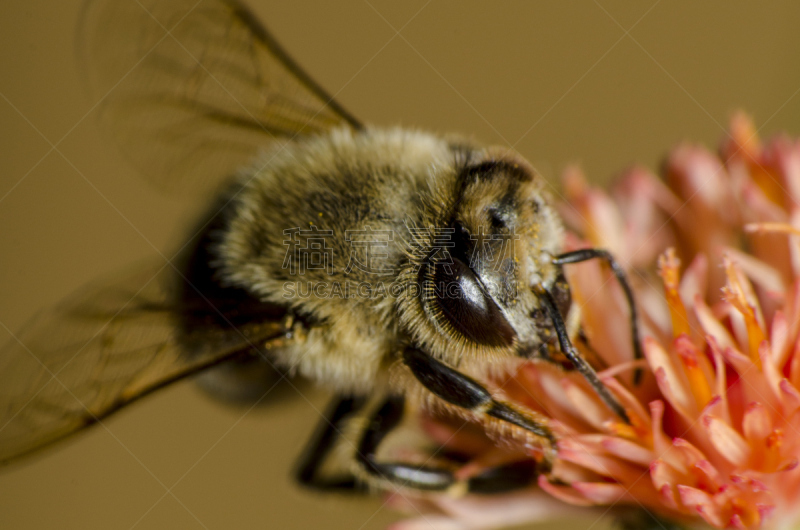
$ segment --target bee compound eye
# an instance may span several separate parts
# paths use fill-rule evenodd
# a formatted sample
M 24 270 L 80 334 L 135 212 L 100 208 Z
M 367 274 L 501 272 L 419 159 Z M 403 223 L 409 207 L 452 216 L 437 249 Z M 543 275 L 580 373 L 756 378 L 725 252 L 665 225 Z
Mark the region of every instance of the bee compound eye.
M 481 283 L 471 269 L 459 259 L 453 257 L 452 262 L 441 261 L 429 264 L 426 281 L 430 282 L 424 290 L 427 302 L 432 305 L 434 317 L 445 327 L 453 330 L 462 336 L 477 344 L 495 347 L 507 347 L 513 345 L 516 334 L 496 303 L 486 294 Z

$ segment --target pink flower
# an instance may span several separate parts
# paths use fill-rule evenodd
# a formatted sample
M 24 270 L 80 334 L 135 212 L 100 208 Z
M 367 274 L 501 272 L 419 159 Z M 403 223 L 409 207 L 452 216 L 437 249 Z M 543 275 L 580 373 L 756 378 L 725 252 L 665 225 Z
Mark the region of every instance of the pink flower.
M 575 505 L 604 512 L 610 506 L 631 506 L 682 524 L 704 523 L 713 528 L 796 528 L 800 523 L 800 227 L 800 142 L 780 136 L 762 146 L 748 117 L 736 115 L 718 155 L 691 144 L 678 145 L 667 157 L 663 182 L 644 169 L 628 170 L 610 194 L 588 186 L 577 168 L 568 169 L 564 177 L 567 200 L 561 211 L 572 232 L 567 241 L 568 250 L 587 246 L 608 248 L 628 270 L 640 309 L 646 360 L 633 361 L 626 302 L 618 283 L 602 263 L 590 262 L 566 267 L 574 302 L 580 306 L 585 341 L 576 341 L 576 348 L 599 369 L 604 382 L 628 411 L 630 425 L 613 415 L 579 375 L 542 362 L 523 364 L 509 381 L 498 381 L 498 390 L 518 403 L 547 415 L 559 439 L 557 460 L 551 474 L 539 476 L 538 486 L 512 494 L 492 497 L 434 498 L 421 501 L 441 528 L 487 528 L 541 519 Z M 466 477 L 499 461 L 511 450 L 486 441 L 472 444 L 473 459 L 460 472 Z M 424 419 L 430 437 L 443 443 L 455 432 L 445 421 Z M 632 375 L 637 366 L 645 369 L 644 381 L 634 386 Z M 464 433 L 459 434 L 448 443 L 463 444 Z M 405 521 L 398 528 L 415 528 L 415 521 Z

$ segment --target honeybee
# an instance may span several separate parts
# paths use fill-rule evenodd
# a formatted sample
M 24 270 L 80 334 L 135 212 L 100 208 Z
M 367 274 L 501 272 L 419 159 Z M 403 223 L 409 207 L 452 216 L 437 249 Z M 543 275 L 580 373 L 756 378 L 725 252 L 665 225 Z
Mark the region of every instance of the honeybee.
M 630 305 L 634 349 L 639 347 L 635 305 L 622 270 L 602 248 L 562 253 L 563 230 L 543 180 L 522 156 L 504 149 L 483 147 L 464 139 L 411 130 L 366 127 L 329 96 L 286 53 L 245 7 L 233 0 L 163 2 L 92 1 L 84 14 L 86 77 L 95 90 L 111 89 L 102 101 L 105 125 L 147 178 L 166 190 L 204 192 L 216 198 L 199 224 L 194 244 L 178 262 L 95 285 L 30 324 L 1 352 L 0 363 L 0 460 L 9 461 L 74 433 L 167 384 L 202 372 L 206 388 L 233 397 L 257 392 L 284 372 L 301 374 L 335 390 L 339 396 L 297 470 L 301 482 L 318 488 L 342 488 L 364 483 L 429 491 L 500 491 L 526 484 L 551 466 L 556 441 L 545 418 L 494 396 L 484 378 L 510 370 L 523 359 L 552 360 L 562 354 L 587 380 L 614 413 L 627 420 L 624 409 L 570 343 L 576 331 L 564 321 L 571 308 L 562 266 L 596 257 L 607 261 L 623 286 Z M 510 432 L 539 451 L 538 461 L 525 460 L 459 483 L 447 462 L 428 464 L 381 460 L 380 444 L 407 412 L 423 407 L 485 424 L 488 430 Z M 348 419 L 362 418 L 345 476 L 323 476 L 318 472 Z M 127 56 L 109 42 L 130 42 Z

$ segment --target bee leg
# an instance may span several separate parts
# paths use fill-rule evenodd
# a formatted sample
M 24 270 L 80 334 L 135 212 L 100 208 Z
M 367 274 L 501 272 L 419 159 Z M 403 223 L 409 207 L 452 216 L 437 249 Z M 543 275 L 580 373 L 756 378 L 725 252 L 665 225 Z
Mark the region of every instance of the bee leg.
M 577 263 L 594 259 L 602 259 L 608 264 L 616 277 L 624 292 L 630 311 L 630 321 L 632 336 L 634 357 L 641 360 L 643 357 L 636 305 L 634 299 L 632 290 L 623 269 L 609 252 L 603 249 L 594 249 L 583 249 L 558 255 L 553 260 L 553 264 L 560 265 Z M 642 369 L 637 369 L 634 373 L 634 384 L 638 384 L 641 380 L 642 376 Z
M 470 478 L 467 483 L 467 489 L 470 493 L 485 494 L 502 493 L 524 488 L 532 484 L 540 472 L 540 466 L 533 458 L 509 463 L 501 466 L 490 468 L 480 474 Z
M 356 454 L 356 461 L 371 477 L 385 480 L 398 485 L 426 491 L 443 491 L 448 489 L 456 482 L 452 470 L 438 467 L 394 462 L 379 462 L 376 457 L 377 450 L 383 440 L 402 421 L 405 399 L 401 396 L 390 396 L 373 415 L 360 440 Z
M 462 481 L 457 479 L 454 474 L 456 467 L 437 460 L 435 465 L 422 465 L 400 462 L 379 462 L 376 457 L 377 450 L 383 440 L 402 420 L 405 402 L 402 396 L 390 396 L 373 415 L 361 438 L 356 455 L 357 462 L 370 477 L 379 481 L 384 481 L 399 487 L 431 492 L 477 493 L 482 494 L 498 493 L 526 487 L 533 482 L 539 471 L 537 462 L 532 459 L 525 459 L 489 469 L 478 475 Z
M 568 358 L 578 372 L 582 375 L 611 410 L 629 425 L 630 421 L 624 408 L 601 381 L 592 367 L 575 349 L 569 337 L 565 322 L 559 312 L 555 301 L 550 293 L 542 288 L 537 288 L 536 293 L 550 316 L 554 326 L 562 353 Z
M 478 416 L 488 417 L 515 426 L 532 435 L 537 443 L 544 448 L 545 460 L 549 460 L 556 443 L 555 437 L 547 425 L 546 419 L 531 412 L 524 412 L 512 404 L 494 399 L 490 392 L 478 382 L 415 348 L 406 348 L 403 354 L 403 361 L 420 383 L 433 394 L 447 403 L 456 407 L 470 412 Z
M 315 433 L 302 454 L 295 472 L 295 478 L 301 484 L 312 489 L 325 490 L 352 490 L 357 491 L 362 489 L 361 484 L 357 482 L 353 476 L 347 475 L 324 478 L 317 476 L 317 471 L 321 467 L 339 435 L 343 419 L 360 409 L 364 404 L 365 400 L 361 398 L 345 397 L 339 397 L 332 401 L 328 410 L 317 426 Z

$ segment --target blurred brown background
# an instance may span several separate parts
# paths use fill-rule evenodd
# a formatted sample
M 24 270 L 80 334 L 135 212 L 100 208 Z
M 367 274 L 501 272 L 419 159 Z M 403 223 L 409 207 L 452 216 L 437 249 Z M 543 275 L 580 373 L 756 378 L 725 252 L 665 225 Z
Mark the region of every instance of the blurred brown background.
M 296 59 L 353 113 L 370 123 L 466 133 L 488 143 L 514 146 L 547 176 L 554 179 L 567 163 L 579 161 L 592 178 L 603 181 L 633 162 L 656 168 L 660 155 L 681 138 L 716 146 L 734 109 L 748 110 L 765 136 L 780 130 L 800 134 L 800 31 L 800 3 L 659 2 L 483 2 L 370 0 L 341 2 L 251 0 L 250 4 Z M 327 400 L 324 391 L 288 392 L 285 399 L 250 413 L 217 405 L 185 382 L 160 393 L 49 452 L 0 472 L 0 528 L 45 528 L 320 528 L 379 529 L 399 518 L 375 498 L 353 500 L 315 495 L 298 489 L 289 479 L 289 469 Z M 181 229 L 191 223 L 192 206 L 159 195 L 140 180 L 111 144 L 102 140 L 75 70 L 74 40 L 81 0 L 6 0 L 0 4 L 0 263 L 0 342 L 5 342 L 37 309 L 53 303 L 92 278 L 163 250 L 166 254 L 180 241 Z M 574 522 L 576 529 L 592 523 Z

